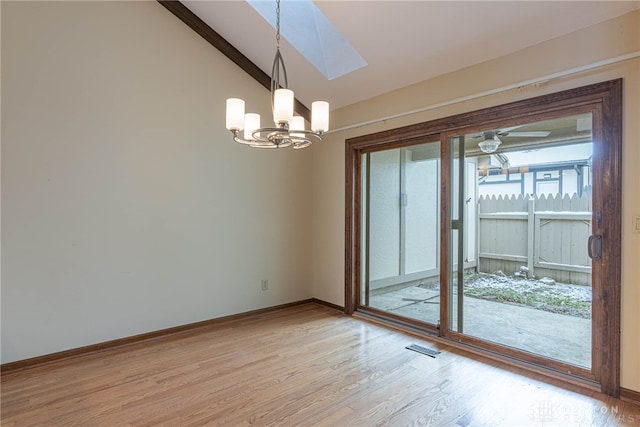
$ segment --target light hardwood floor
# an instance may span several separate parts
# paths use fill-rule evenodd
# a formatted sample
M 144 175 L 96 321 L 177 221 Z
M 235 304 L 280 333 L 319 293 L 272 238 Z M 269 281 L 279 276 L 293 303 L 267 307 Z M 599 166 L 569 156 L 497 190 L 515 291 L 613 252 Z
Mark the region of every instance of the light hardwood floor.
M 640 407 L 597 393 L 555 386 L 552 381 L 446 346 L 370 323 L 315 304 L 308 304 L 228 321 L 191 331 L 2 375 L 1 384 L 1 426 L 188 426 L 197 425 L 372 426 L 376 425 L 499 426 L 640 425 Z M 442 351 L 436 359 L 403 348 L 413 342 Z

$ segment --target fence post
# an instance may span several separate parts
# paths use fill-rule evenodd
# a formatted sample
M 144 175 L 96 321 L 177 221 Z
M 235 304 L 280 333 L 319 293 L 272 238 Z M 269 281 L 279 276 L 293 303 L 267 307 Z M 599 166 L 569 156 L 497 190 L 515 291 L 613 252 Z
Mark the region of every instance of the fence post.
M 527 257 L 528 277 L 531 278 L 534 276 L 534 244 L 535 204 L 534 197 L 529 196 L 528 205 L 527 232 Z

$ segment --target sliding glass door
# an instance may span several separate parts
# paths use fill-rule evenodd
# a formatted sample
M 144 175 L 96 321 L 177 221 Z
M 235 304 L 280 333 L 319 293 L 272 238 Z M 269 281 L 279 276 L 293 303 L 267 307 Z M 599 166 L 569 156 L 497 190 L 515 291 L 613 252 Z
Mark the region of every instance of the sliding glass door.
M 557 378 L 557 372 L 600 384 L 603 392 L 619 396 L 620 347 L 619 336 L 620 321 L 621 157 L 621 80 L 575 89 L 347 140 L 347 194 L 345 311 L 349 314 L 357 311 L 400 325 L 430 331 L 451 342 L 511 358 L 525 368 L 534 366 Z

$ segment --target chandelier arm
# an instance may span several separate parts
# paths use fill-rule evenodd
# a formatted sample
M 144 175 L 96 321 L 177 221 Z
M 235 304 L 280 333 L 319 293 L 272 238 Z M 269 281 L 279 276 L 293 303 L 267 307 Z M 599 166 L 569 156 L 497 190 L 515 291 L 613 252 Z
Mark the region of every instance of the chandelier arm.
M 245 145 L 268 145 L 271 143 L 265 143 L 260 141 L 250 140 L 245 139 L 240 137 L 239 135 L 240 131 L 233 131 L 233 140 L 238 143 Z
M 293 145 L 293 149 L 295 150 L 302 149 L 309 147 L 312 143 L 312 141 L 310 140 L 305 140 L 305 141 L 300 143 L 296 143 Z
M 272 66 L 271 79 L 271 94 L 273 99 L 276 90 L 280 88 L 288 89 L 288 79 L 287 75 L 286 68 L 283 58 L 279 49 L 277 49 Z M 281 73 L 282 71 L 283 82 L 284 84 L 281 83 Z
M 255 130 L 252 134 L 255 139 L 244 139 L 239 136 L 240 131 L 233 131 L 233 138 L 235 142 L 255 148 L 284 148 L 293 145 L 293 149 L 300 149 L 308 147 L 312 144 L 314 139 L 321 141 L 323 133 L 304 130 L 289 131 L 282 128 L 262 128 Z
M 261 128 L 253 131 L 252 136 L 256 141 L 265 142 L 273 141 L 281 139 L 300 140 L 311 140 L 311 137 L 322 141 L 323 132 L 315 132 L 308 130 L 289 130 L 281 128 Z

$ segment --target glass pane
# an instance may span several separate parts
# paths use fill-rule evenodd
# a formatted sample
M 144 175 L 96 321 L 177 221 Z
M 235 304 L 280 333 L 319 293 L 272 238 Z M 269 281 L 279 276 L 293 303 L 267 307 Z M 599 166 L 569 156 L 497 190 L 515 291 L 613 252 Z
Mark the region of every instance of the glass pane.
M 450 330 L 589 369 L 591 365 L 591 262 L 587 253 L 587 241 L 591 231 L 591 163 L 592 157 L 591 114 L 581 114 L 504 129 L 493 129 L 453 138 L 452 197 L 452 271 L 450 283 L 452 293 Z M 458 260 L 464 263 L 464 272 L 458 273 Z M 464 176 L 459 175 L 460 165 L 466 170 Z M 461 277 L 463 282 L 462 293 L 458 285 Z
M 461 218 L 463 214 L 460 210 L 460 197 L 461 191 L 460 184 L 460 151 L 463 146 L 463 137 L 453 137 L 450 141 L 452 159 L 451 172 L 451 197 L 449 201 L 451 216 L 451 228 L 450 241 L 451 255 L 449 258 L 449 270 L 450 274 L 449 281 L 449 324 L 450 330 L 463 333 L 463 300 L 461 297 L 461 277 L 458 267 L 463 256 L 463 248 L 459 243 L 464 235 L 459 233 Z
M 439 318 L 439 248 L 440 152 L 440 142 L 432 142 L 406 148 L 381 151 L 363 155 L 362 163 L 363 237 L 361 304 L 413 319 L 437 325 Z

